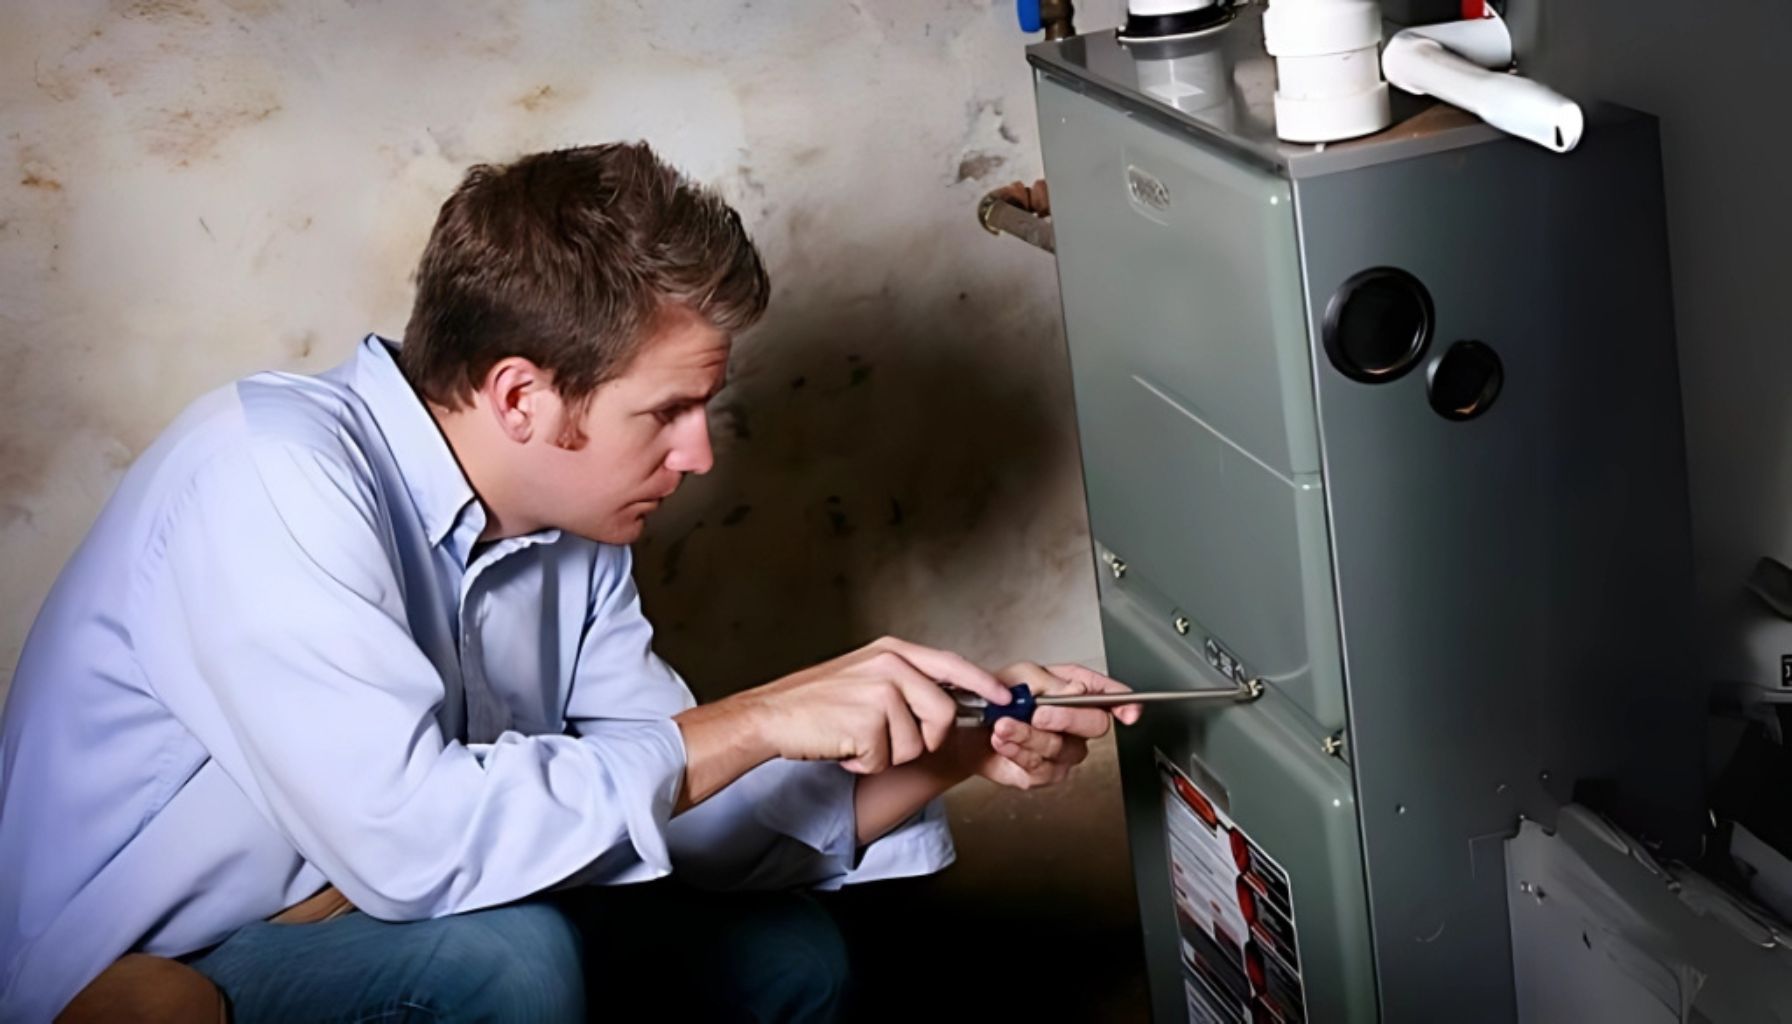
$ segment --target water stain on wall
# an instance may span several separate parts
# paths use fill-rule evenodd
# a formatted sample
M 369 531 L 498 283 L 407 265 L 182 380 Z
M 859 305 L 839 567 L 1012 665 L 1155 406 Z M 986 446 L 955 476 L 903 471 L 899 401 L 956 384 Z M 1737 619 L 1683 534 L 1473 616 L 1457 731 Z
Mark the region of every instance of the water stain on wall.
M 155 120 L 145 131 L 145 151 L 152 155 L 185 166 L 195 161 L 213 157 L 228 138 L 241 129 L 266 121 L 282 109 L 282 103 L 272 91 L 251 90 L 247 95 L 230 96 L 215 104 L 154 111 Z
M 36 145 L 26 145 L 19 148 L 16 155 L 18 186 L 41 193 L 61 193 L 64 188 L 61 174 Z
M 546 114 L 562 111 L 577 105 L 585 95 L 586 90 L 561 84 L 542 84 L 526 91 L 512 102 L 515 106 L 531 114 Z
M 1006 163 L 1006 158 L 1001 155 L 978 151 L 969 153 L 960 159 L 954 181 L 961 182 L 973 180 L 980 181 L 985 179 Z
M 210 20 L 206 10 L 209 5 L 202 0 L 127 0 L 114 8 L 124 18 L 137 18 L 163 22 L 173 22 L 184 23 L 184 27 L 207 24 Z

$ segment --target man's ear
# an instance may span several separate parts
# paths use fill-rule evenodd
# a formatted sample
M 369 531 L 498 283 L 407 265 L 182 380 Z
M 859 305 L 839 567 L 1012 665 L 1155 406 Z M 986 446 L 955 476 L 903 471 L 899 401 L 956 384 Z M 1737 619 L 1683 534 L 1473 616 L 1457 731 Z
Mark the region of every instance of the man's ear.
M 500 430 L 512 441 L 525 444 L 551 421 L 547 402 L 555 395 L 550 374 L 529 360 L 519 356 L 509 356 L 495 363 L 486 374 L 481 390 L 487 406 Z

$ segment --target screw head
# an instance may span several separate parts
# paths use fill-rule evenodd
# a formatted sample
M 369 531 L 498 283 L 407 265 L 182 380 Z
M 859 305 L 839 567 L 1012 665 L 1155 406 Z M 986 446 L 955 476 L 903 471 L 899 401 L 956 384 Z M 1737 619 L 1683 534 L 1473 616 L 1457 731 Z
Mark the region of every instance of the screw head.
M 1334 735 L 1326 737 L 1322 742 L 1321 747 L 1323 752 L 1329 756 L 1337 757 L 1340 756 L 1343 746 L 1343 740 L 1341 735 Z
M 1115 579 L 1123 578 L 1127 570 L 1127 566 L 1124 560 L 1116 557 L 1111 560 L 1110 566 L 1112 574 Z
M 1180 635 L 1186 635 L 1190 632 L 1191 626 L 1190 620 L 1184 615 L 1178 614 L 1173 618 L 1173 625 L 1176 632 Z

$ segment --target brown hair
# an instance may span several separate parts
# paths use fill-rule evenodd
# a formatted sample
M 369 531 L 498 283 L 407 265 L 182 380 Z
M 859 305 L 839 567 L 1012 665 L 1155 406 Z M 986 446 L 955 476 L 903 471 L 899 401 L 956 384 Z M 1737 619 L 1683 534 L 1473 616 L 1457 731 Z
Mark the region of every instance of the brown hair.
M 741 331 L 761 317 L 769 298 L 769 282 L 758 254 L 734 210 L 711 191 L 689 181 L 642 143 L 616 143 L 528 155 L 506 166 L 475 165 L 441 209 L 418 268 L 416 298 L 398 358 L 404 374 L 423 397 L 450 408 L 462 407 L 496 361 L 517 354 L 552 372 L 560 397 L 576 406 L 625 369 L 669 304 L 686 307 L 722 331 Z

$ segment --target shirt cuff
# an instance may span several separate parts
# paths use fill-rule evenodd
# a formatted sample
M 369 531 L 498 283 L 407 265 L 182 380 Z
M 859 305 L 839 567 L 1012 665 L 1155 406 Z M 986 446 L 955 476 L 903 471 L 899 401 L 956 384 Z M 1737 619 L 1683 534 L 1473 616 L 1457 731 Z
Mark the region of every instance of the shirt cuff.
M 580 738 L 595 750 L 612 782 L 612 794 L 637 861 L 620 865 L 614 857 L 600 858 L 617 866 L 601 883 L 620 884 L 653 880 L 671 874 L 672 866 L 665 834 L 684 778 L 687 756 L 681 731 L 674 720 L 668 719 L 609 720 L 587 723 Z
M 857 865 L 843 875 L 822 884 L 818 888 L 829 889 L 855 884 L 936 873 L 953 864 L 956 856 L 943 798 L 937 798 L 904 823 L 866 847 Z
M 943 805 L 939 799 L 859 852 L 855 808 L 857 776 L 832 763 L 773 761 L 745 778 L 760 825 L 812 848 L 827 862 L 827 870 L 820 872 L 814 887 L 830 891 L 849 884 L 934 873 L 953 863 L 955 853 Z

